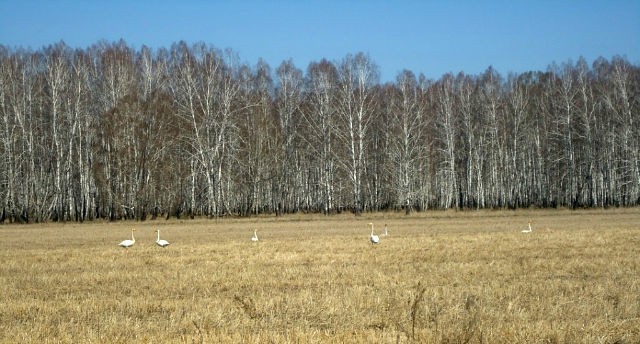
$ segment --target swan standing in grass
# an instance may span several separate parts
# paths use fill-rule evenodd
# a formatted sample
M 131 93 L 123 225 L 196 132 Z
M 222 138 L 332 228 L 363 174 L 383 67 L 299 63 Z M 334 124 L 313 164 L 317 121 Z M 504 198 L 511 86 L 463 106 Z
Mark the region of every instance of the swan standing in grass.
M 384 234 L 382 235 L 387 236 L 388 236 L 388 232 L 387 225 L 386 223 L 384 229 Z
M 125 240 L 120 243 L 119 242 L 119 246 L 126 248 L 127 248 L 135 244 L 134 232 L 135 230 L 133 227 L 131 230 L 131 237 L 133 237 L 129 240 L 130 239 Z
M 257 234 L 257 229 L 254 229 L 254 234 L 252 238 L 251 237 L 251 241 L 256 242 L 260 241 L 259 240 Z
M 157 233 L 157 238 L 156 243 L 158 246 L 165 247 L 171 244 L 167 241 L 162 239 L 160 239 L 160 234 L 159 230 L 154 231 Z
M 520 232 L 524 233 L 528 233 L 532 232 L 531 221 L 529 221 L 528 224 L 528 229 L 523 230 Z
M 378 244 L 379 242 L 379 238 L 378 236 L 374 234 L 374 227 L 373 223 L 370 223 L 368 224 L 371 229 L 371 231 L 370 240 L 372 244 Z

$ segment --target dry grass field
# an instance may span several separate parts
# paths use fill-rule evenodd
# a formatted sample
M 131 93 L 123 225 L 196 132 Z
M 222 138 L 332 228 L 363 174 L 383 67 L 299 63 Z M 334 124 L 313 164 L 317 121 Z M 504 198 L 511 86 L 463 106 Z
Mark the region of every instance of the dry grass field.
M 465 212 L 439 211 L 409 215 L 386 213 L 336 216 L 304 215 L 242 219 L 15 225 L 0 225 L 0 343 L 439 343 L 640 343 L 640 208 L 600 210 L 538 210 Z M 390 230 L 378 246 L 369 244 L 367 222 L 375 223 L 378 235 L 386 222 Z M 136 227 L 136 244 L 127 250 L 116 244 L 130 237 L 130 227 Z M 160 229 L 162 238 L 172 243 L 166 248 L 156 247 L 154 229 Z M 521 234 L 530 218 L 535 231 Z M 255 227 L 261 242 L 250 242 Z

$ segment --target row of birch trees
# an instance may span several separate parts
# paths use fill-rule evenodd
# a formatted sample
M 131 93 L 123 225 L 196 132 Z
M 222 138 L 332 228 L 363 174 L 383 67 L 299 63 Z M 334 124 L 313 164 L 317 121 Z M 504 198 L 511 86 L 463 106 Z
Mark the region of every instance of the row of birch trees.
M 98 219 L 213 216 L 348 211 L 355 213 L 383 210 L 470 209 L 484 208 L 637 206 L 640 201 L 640 68 L 621 57 L 599 58 L 590 65 L 583 59 L 550 65 L 548 69 L 504 76 L 490 67 L 480 75 L 446 74 L 435 80 L 404 70 L 393 82 L 381 83 L 377 64 L 365 53 L 349 54 L 339 61 L 317 60 L 302 69 L 289 59 L 273 69 L 262 60 L 253 65 L 242 62 L 236 53 L 203 44 L 176 43 L 168 49 L 133 48 L 123 41 L 98 43 L 85 49 L 73 49 L 62 42 L 34 51 L 0 45 L 0 222 L 79 221 Z

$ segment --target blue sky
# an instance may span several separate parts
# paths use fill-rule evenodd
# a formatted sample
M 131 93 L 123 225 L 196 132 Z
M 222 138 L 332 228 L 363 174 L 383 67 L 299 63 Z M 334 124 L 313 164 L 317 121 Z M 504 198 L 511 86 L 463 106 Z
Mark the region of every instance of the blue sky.
M 436 80 L 446 72 L 478 74 L 491 65 L 501 73 L 544 70 L 553 62 L 560 63 L 585 57 L 589 63 L 601 56 L 609 59 L 615 55 L 625 56 L 631 63 L 640 64 L 640 0 L 584 1 L 443 1 L 215 1 L 69 1 L 0 0 L 0 45 L 37 49 L 62 40 L 71 47 L 85 48 L 101 40 L 116 41 L 122 38 L 135 49 L 145 45 L 152 48 L 167 47 L 181 40 L 191 43 L 204 42 L 221 49 L 230 48 L 239 54 L 241 60 L 254 66 L 261 57 L 274 69 L 283 61 L 291 58 L 297 67 L 305 71 L 309 63 L 324 58 L 337 62 L 349 53 L 366 52 L 380 67 L 381 81 L 392 81 L 403 68 Z

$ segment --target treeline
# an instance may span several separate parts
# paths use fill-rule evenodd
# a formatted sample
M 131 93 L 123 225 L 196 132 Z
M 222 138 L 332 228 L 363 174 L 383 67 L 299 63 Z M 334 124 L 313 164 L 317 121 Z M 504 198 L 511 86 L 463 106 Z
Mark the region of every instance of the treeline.
M 100 42 L 86 49 L 72 49 L 61 42 L 35 51 L 0 46 L 0 222 L 79 221 L 107 218 L 112 220 L 130 218 L 275 214 L 299 212 L 360 212 L 387 209 L 416 210 L 458 208 L 581 207 L 634 206 L 640 202 L 640 69 L 621 57 L 599 58 L 591 66 L 582 58 L 534 72 L 503 76 L 490 67 L 482 75 L 447 74 L 434 81 L 403 70 L 392 83 L 380 83 L 376 63 L 366 54 L 347 55 L 341 61 L 314 61 L 303 70 L 286 60 L 273 71 L 263 60 L 252 66 L 242 63 L 232 50 L 221 51 L 205 44 L 176 43 L 169 49 L 134 49 L 123 42 Z

